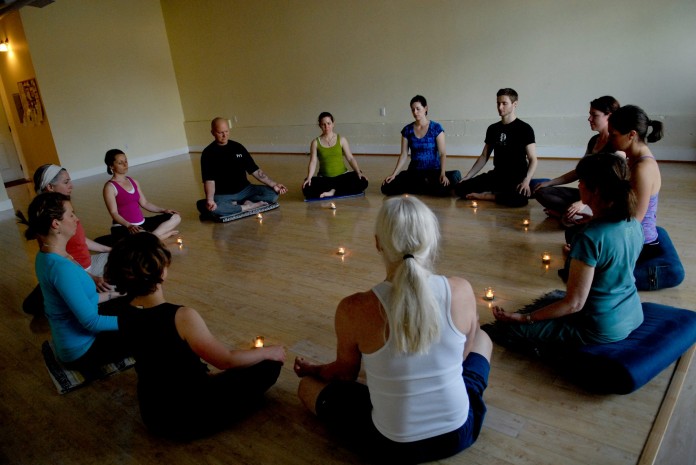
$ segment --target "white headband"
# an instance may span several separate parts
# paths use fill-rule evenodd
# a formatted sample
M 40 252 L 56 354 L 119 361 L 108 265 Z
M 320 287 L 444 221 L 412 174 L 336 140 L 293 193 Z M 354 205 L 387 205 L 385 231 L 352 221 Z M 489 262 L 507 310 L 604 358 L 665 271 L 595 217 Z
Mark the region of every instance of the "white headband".
M 40 192 L 44 191 L 52 179 L 53 180 L 63 169 L 61 166 L 50 164 L 44 171 L 41 178 L 40 188 L 39 190 Z

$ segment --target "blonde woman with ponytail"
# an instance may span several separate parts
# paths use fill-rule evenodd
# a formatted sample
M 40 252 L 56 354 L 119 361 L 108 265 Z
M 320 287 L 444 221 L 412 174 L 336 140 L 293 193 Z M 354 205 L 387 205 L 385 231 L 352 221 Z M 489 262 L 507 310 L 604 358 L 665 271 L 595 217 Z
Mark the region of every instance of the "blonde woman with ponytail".
M 379 212 L 376 224 L 376 247 L 385 262 L 386 279 L 369 290 L 346 297 L 339 304 L 336 312 L 337 356 L 334 362 L 318 366 L 298 357 L 293 368 L 301 379 L 298 394 L 305 406 L 327 424 L 334 433 L 369 458 L 392 463 L 416 463 L 441 459 L 456 454 L 472 444 L 478 437 L 486 410 L 482 395 L 487 385 L 492 344 L 488 336 L 479 328 L 474 295 L 468 282 L 462 278 L 436 275 L 433 269 L 440 237 L 437 218 L 427 206 L 412 195 L 387 199 Z M 366 375 L 366 384 L 356 382 L 363 362 Z

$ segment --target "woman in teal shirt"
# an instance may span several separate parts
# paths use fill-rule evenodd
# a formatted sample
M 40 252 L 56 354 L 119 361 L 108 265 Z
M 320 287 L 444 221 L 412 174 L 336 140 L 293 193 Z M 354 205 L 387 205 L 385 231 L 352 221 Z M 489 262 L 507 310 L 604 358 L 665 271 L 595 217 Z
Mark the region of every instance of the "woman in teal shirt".
M 614 154 L 601 153 L 584 157 L 578 164 L 576 170 L 582 202 L 590 206 L 594 214 L 591 220 L 573 239 L 570 255 L 570 268 L 565 297 L 531 313 L 508 313 L 496 305 L 492 310 L 497 323 L 483 327 L 499 343 L 530 343 L 539 348 L 547 344 L 581 345 L 612 342 L 624 339 L 643 322 L 642 308 L 633 277 L 633 269 L 642 248 L 643 236 L 640 224 L 635 218 L 636 200 L 629 181 L 629 171 L 623 158 Z
M 58 357 L 69 369 L 86 370 L 123 359 L 129 355 L 121 338 L 116 316 L 99 315 L 97 305 L 100 299 L 94 281 L 66 250 L 66 244 L 76 232 L 79 221 L 67 196 L 56 192 L 39 194 L 31 203 L 28 210 L 28 228 L 25 235 L 29 239 L 38 239 L 40 250 L 35 259 L 35 270 L 44 298 L 45 311 L 51 330 L 52 340 Z M 106 293 L 108 299 L 112 298 L 112 293 Z M 120 295 L 113 291 L 113 298 Z
M 334 124 L 334 119 L 330 112 L 322 112 L 318 118 L 318 123 L 322 133 L 319 137 L 313 139 L 310 145 L 310 159 L 308 169 L 308 174 L 302 185 L 302 190 L 306 199 L 312 199 L 355 195 L 364 192 L 368 185 L 368 181 L 360 169 L 356 160 L 351 152 L 347 139 L 333 132 Z M 347 170 L 344 163 L 344 158 L 353 169 L 353 172 Z M 319 164 L 319 176 L 313 176 Z

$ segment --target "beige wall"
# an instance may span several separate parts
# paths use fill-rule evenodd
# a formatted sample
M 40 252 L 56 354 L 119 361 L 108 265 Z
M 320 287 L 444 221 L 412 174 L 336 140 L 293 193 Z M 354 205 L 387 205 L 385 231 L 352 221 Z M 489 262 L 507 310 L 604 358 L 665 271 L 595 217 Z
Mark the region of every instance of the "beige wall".
M 105 172 L 103 158 L 105 151 L 111 148 L 120 148 L 126 151 L 132 165 L 187 152 L 188 148 L 183 129 L 183 115 L 160 5 L 157 0 L 63 0 L 41 8 L 23 7 L 21 14 L 61 164 L 69 170 L 74 178 Z
M 35 72 L 19 13 L 15 11 L 6 15 L 0 20 L 0 24 L 5 35 L 2 40 L 6 37 L 10 40 L 9 45 L 10 51 L 0 54 L 0 78 L 2 82 L 8 123 L 12 129 L 20 162 L 24 168 L 25 175 L 30 179 L 37 167 L 47 163 L 58 163 L 59 159 L 54 144 L 50 122 L 44 113 L 45 105 L 39 105 L 41 111 L 34 113 L 32 118 L 28 118 L 24 111 L 22 122 L 12 95 L 20 93 L 18 82 L 36 78 Z M 40 96 L 42 89 L 41 83 L 37 81 Z M 23 101 L 25 110 L 27 109 L 26 101 Z
M 306 151 L 310 137 L 316 134 L 315 117 L 322 110 L 334 112 L 338 131 L 348 136 L 356 152 L 396 152 L 400 128 L 411 119 L 407 102 L 418 92 L 428 97 L 431 117 L 445 126 L 450 154 L 479 154 L 486 126 L 497 119 L 494 104 L 497 88 L 514 87 L 520 94 L 519 116 L 534 125 L 542 156 L 580 156 L 591 133 L 586 120 L 589 100 L 610 93 L 622 102 L 639 104 L 655 118 L 664 118 L 668 136 L 655 147 L 657 157 L 696 160 L 696 27 L 696 3 L 692 0 L 632 0 L 567 2 L 554 0 L 438 1 L 405 0 L 299 1 L 162 0 L 162 4 L 182 101 L 189 146 L 200 148 L 209 142 L 208 122 L 215 114 L 238 119 L 231 135 L 256 150 Z M 380 117 L 379 108 L 386 107 L 386 117 Z

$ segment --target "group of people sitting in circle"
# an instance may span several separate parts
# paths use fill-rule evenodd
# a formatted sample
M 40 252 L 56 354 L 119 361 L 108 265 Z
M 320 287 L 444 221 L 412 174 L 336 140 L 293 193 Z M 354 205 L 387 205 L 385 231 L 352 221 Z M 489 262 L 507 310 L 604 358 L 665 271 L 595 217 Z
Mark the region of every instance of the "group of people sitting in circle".
M 392 461 L 411 463 L 447 458 L 471 445 L 479 435 L 486 411 L 483 394 L 487 386 L 493 340 L 505 344 L 528 342 L 543 346 L 599 344 L 622 340 L 644 321 L 633 270 L 641 255 L 653 245 L 660 172 L 646 142 L 660 139 L 662 127 L 636 106 L 621 106 L 609 96 L 591 102 L 589 122 L 596 134 L 575 170 L 551 180 L 533 181 L 537 161 L 533 129 L 515 117 L 517 93 L 503 88 L 496 97 L 501 121 L 488 128 L 483 152 L 466 175 L 446 170 L 445 136 L 441 124 L 429 120 L 426 99 L 416 95 L 410 104 L 415 121 L 402 129 L 402 149 L 393 173 L 384 180 L 381 191 L 388 195 L 377 215 L 375 228 L 376 250 L 382 257 L 386 279 L 369 290 L 346 297 L 338 305 L 335 316 L 337 355 L 332 363 L 315 364 L 298 356 L 292 368 L 300 379 L 298 394 L 304 405 L 353 448 Z M 111 247 L 88 239 L 71 205 L 72 182 L 65 168 L 46 164 L 34 174 L 37 195 L 29 205 L 26 236 L 39 242 L 35 268 L 57 358 L 69 369 L 89 370 L 131 355 L 136 359 L 139 405 L 143 421 L 153 433 L 184 440 L 204 436 L 223 429 L 261 404 L 265 392 L 276 382 L 287 354 L 280 346 L 231 350 L 212 334 L 197 310 L 168 303 L 163 293 L 172 256 L 162 241 L 175 234 L 181 215 L 147 201 L 138 182 L 128 176 L 127 156 L 121 150 L 109 150 L 104 158 L 110 178 L 103 187 L 104 200 L 113 221 Z M 568 228 L 567 292 L 563 298 L 531 313 L 509 312 L 494 306 L 495 323 L 479 327 L 474 291 L 465 278 L 438 276 L 434 269 L 441 236 L 437 217 L 418 197 L 399 194 L 451 195 L 452 190 L 461 197 L 493 200 L 507 206 L 519 206 L 536 196 L 549 215 L 560 219 Z M 215 117 L 210 128 L 215 140 L 202 152 L 201 163 L 205 197 L 196 204 L 203 218 L 240 213 L 272 203 L 288 189 L 265 175 L 242 145 L 230 140 L 227 120 Z M 308 174 L 301 187 L 307 198 L 326 198 L 363 192 L 368 184 L 345 138 L 333 132 L 333 115 L 324 112 L 318 117 L 322 135 L 311 141 Z M 477 176 L 494 152 L 494 170 Z M 366 369 L 367 385 L 356 381 L 362 365 Z M 578 190 L 559 186 L 578 180 Z M 118 298 L 106 312 L 100 304 Z M 264 185 L 251 185 L 248 173 Z M 141 209 L 158 214 L 145 219 Z

